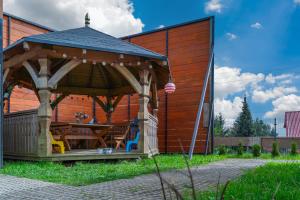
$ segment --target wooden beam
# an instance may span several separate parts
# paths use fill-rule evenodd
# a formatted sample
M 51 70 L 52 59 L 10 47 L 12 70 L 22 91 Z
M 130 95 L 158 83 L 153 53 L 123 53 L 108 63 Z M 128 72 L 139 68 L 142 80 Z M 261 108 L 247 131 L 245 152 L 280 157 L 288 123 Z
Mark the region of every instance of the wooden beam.
M 5 69 L 3 77 L 3 85 L 5 83 L 6 79 L 7 78 L 10 71 L 10 69 L 8 68 L 6 69 Z
M 51 101 L 51 107 L 53 111 L 55 107 L 67 96 L 69 95 L 67 94 L 61 94 L 60 96 L 56 98 L 52 103 Z
M 138 94 L 141 94 L 142 92 L 142 88 L 139 82 L 135 77 L 125 66 L 121 66 L 117 64 L 116 64 L 112 67 L 115 69 L 121 74 L 123 75 L 123 76 L 130 84 Z
M 77 95 L 81 95 L 98 96 L 104 96 L 108 95 L 110 91 L 106 89 L 91 88 L 81 87 L 74 87 L 64 86 L 60 86 L 54 90 L 53 91 L 53 92 L 58 93 L 65 93 Z
M 93 79 L 93 77 L 95 65 L 92 65 L 91 68 L 90 74 L 87 85 L 88 88 L 92 87 Z
M 98 70 L 100 74 L 103 78 L 104 82 L 106 88 L 110 88 L 110 85 L 107 77 L 104 71 L 104 66 L 100 65 L 97 65 Z
M 93 97 L 95 101 L 104 111 L 105 112 L 107 112 L 107 107 L 105 103 L 96 96 Z
M 26 52 L 22 54 L 17 54 L 19 55 L 14 56 L 8 60 L 4 62 L 4 69 L 6 69 L 22 63 L 23 62 L 31 59 L 38 55 L 41 51 L 41 48 L 39 47 L 34 48 L 33 50 Z
M 106 66 L 108 65 L 104 66 L 101 67 L 104 67 L 107 71 L 109 75 L 110 73 L 110 76 L 114 79 L 110 81 L 113 82 L 114 80 L 117 84 L 121 85 L 122 83 L 122 79 L 121 79 L 119 74 L 115 72 L 117 71 L 115 70 L 110 66 Z M 109 84 L 109 81 L 106 82 Z
M 36 88 L 39 88 L 39 78 L 38 73 L 34 67 L 32 67 L 32 66 L 28 61 L 24 61 L 23 64 L 23 65 L 27 70 L 29 73 L 31 77 L 34 82 Z
M 114 111 L 115 109 L 119 103 L 122 99 L 122 97 L 125 95 L 121 94 L 114 100 L 113 107 Z
M 77 60 L 72 60 L 70 61 L 63 66 L 49 79 L 48 84 L 49 87 L 52 88 L 56 87 L 59 81 L 67 74 L 80 64 L 81 64 L 81 61 Z
M 152 108 L 154 109 L 158 109 L 159 104 L 158 99 L 157 87 L 157 83 L 155 82 L 153 82 L 152 85 L 151 90 L 152 88 Z
M 127 94 L 131 94 L 135 93 L 134 89 L 130 86 L 128 86 L 112 89 L 105 89 L 95 88 L 77 87 L 64 86 L 60 86 L 52 91 L 55 93 L 65 93 L 77 95 L 81 95 L 98 96 L 117 96 L 123 94 L 123 95 Z

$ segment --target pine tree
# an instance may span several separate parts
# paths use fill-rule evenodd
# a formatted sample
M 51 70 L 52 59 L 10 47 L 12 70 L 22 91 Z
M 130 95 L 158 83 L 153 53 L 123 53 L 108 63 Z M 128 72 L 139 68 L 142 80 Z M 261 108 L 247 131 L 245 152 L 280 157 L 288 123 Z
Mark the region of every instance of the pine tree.
M 242 108 L 242 112 L 239 115 L 234 124 L 234 127 L 233 127 L 235 134 L 235 136 L 249 137 L 254 135 L 254 133 L 252 125 L 253 124 L 252 117 L 247 101 L 246 97 L 245 95 Z
M 225 128 L 224 130 L 225 121 L 221 113 L 220 113 L 215 117 L 214 122 L 214 134 L 217 136 L 225 136 Z
M 271 126 L 268 124 L 266 124 L 262 121 L 264 120 L 259 120 L 257 117 L 255 121 L 254 120 L 252 127 L 253 125 L 254 136 L 270 136 L 272 135 L 271 130 Z

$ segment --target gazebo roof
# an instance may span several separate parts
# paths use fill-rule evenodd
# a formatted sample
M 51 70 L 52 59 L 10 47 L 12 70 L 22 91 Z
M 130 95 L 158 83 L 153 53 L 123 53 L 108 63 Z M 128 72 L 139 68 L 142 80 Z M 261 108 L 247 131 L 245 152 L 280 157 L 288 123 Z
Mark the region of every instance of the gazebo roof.
M 71 29 L 62 31 L 48 32 L 50 33 L 36 35 L 25 37 L 8 47 L 4 50 L 6 51 L 22 43 L 27 42 L 38 43 L 42 44 L 53 45 L 91 50 L 100 51 L 123 54 L 138 56 L 157 59 L 166 61 L 167 57 L 133 44 L 114 37 L 86 26 L 81 28 Z
M 50 88 L 52 92 L 58 93 L 88 95 L 101 96 L 114 96 L 124 94 L 142 93 L 140 82 L 140 72 L 146 69 L 150 72 L 157 89 L 163 89 L 169 78 L 169 70 L 167 57 L 141 47 L 106 34 L 85 26 L 85 27 L 25 37 L 19 40 L 4 50 L 5 60 L 4 58 L 5 82 L 6 85 L 13 84 L 21 84 L 29 89 L 38 90 L 35 88 L 46 87 Z M 40 75 L 46 72 L 49 80 L 46 86 L 41 86 Z M 42 70 L 42 65 L 47 67 L 47 72 Z M 47 59 L 43 62 L 41 59 Z

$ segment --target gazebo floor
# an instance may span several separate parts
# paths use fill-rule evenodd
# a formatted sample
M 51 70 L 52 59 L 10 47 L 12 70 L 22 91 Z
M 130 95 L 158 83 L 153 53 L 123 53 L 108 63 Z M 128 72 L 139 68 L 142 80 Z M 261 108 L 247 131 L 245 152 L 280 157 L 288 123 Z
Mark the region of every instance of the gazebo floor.
M 65 154 L 54 153 L 50 156 L 45 157 L 29 156 L 4 155 L 6 159 L 21 160 L 43 161 L 64 161 L 95 160 L 112 160 L 131 159 L 138 159 L 144 157 L 148 156 L 147 155 L 142 153 L 137 152 L 133 152 L 127 153 L 124 151 L 113 152 L 112 154 L 100 154 L 94 149 L 79 149 L 81 150 L 76 150 L 66 151 Z

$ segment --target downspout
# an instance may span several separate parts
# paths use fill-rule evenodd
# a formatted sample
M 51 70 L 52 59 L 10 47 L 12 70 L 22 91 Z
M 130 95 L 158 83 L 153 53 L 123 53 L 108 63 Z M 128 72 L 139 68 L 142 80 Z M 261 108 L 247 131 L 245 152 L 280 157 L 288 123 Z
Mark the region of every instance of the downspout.
M 211 146 L 210 152 L 212 153 L 214 148 L 213 146 L 214 138 L 213 134 L 214 128 L 214 56 L 211 63 L 212 67 L 210 77 L 210 89 L 209 108 L 209 124 L 206 137 L 205 151 L 205 155 L 207 155 L 209 152 L 209 140 L 210 142 Z M 214 17 L 211 18 L 210 29 L 210 44 L 211 48 L 214 46 Z M 213 49 L 209 49 L 211 50 L 209 51 L 213 51 Z
M 213 56 L 212 62 L 212 66 L 211 83 L 211 114 L 212 114 L 210 123 L 211 125 L 211 132 L 209 136 L 211 137 L 211 153 L 215 152 L 214 151 L 214 91 L 215 93 L 214 86 L 214 58 Z M 211 47 L 214 48 L 215 29 L 215 18 L 214 15 L 211 19 L 211 28 L 210 26 L 211 34 Z M 211 50 L 214 51 L 214 49 Z
M 7 27 L 7 46 L 9 46 L 11 42 L 11 16 L 8 16 Z M 11 91 L 8 96 L 7 103 L 7 112 L 10 113 L 10 105 Z
M 165 141 L 165 153 L 168 153 L 168 95 L 169 94 L 165 93 L 165 139 L 164 137 Z M 166 34 L 165 38 L 166 36 L 165 52 L 165 53 L 168 58 L 169 52 L 169 35 L 168 30 L 166 30 Z
M 131 116 L 131 96 L 132 95 L 128 94 L 128 101 L 127 110 L 128 122 L 130 122 Z M 131 43 L 131 38 L 129 38 L 128 41 L 129 42 Z

